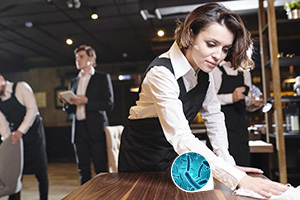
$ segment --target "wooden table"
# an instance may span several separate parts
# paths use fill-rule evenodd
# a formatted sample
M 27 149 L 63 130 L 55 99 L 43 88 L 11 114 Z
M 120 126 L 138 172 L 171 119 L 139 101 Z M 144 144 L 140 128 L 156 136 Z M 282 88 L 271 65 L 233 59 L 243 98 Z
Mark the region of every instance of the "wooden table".
M 195 199 L 200 200 L 200 199 L 207 200 L 252 200 L 254 199 L 240 196 L 235 196 L 230 189 L 220 182 L 214 179 L 214 190 L 201 192 L 185 192 L 178 188 L 172 181 L 170 172 L 144 172 L 142 173 L 103 173 L 99 174 L 83 185 L 65 197 L 64 200 L 95 200 L 99 199 L 104 200 L 116 200 L 135 199 L 139 200 L 143 199 L 148 200 L 165 200 L 169 199 L 174 200 L 184 200 L 188 199 L 191 200 Z

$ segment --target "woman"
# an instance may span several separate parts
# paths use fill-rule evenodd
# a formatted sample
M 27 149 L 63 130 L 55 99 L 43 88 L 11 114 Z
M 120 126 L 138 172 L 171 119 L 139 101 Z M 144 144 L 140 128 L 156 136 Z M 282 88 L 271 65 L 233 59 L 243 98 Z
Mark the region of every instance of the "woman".
M 248 144 L 249 142 L 248 123 L 247 112 L 253 112 L 261 108 L 264 103 L 261 92 L 259 97 L 254 99 L 252 87 L 251 76 L 250 71 L 246 70 L 232 69 L 231 62 L 227 62 L 223 61 L 212 72 L 217 97 L 220 102 L 221 106 L 221 110 L 224 114 L 226 127 L 228 135 L 229 147 L 229 153 L 233 156 L 235 161 L 237 165 L 242 166 L 250 166 L 250 149 Z
M 220 105 L 214 91 L 214 82 L 210 73 L 223 59 L 232 61 L 233 66 L 246 66 L 248 59 L 246 52 L 251 43 L 250 37 L 240 17 L 231 11 L 216 3 L 211 3 L 197 8 L 189 14 L 183 23 L 179 24 L 175 32 L 175 41 L 169 51 L 161 55 L 150 64 L 143 78 L 138 99 L 135 106 L 131 106 L 128 122 L 122 135 L 119 159 L 119 171 L 165 171 L 170 170 L 173 161 L 179 155 L 191 151 L 199 153 L 207 159 L 211 167 L 213 176 L 231 188 L 241 187 L 252 190 L 266 197 L 270 197 L 270 193 L 278 195 L 287 189 L 284 185 L 274 182 L 248 176 L 245 172 L 262 173 L 259 169 L 234 167 L 235 163 L 228 151 L 227 135 L 224 120 L 224 116 L 220 111 Z M 210 151 L 205 144 L 195 138 L 190 129 L 189 124 L 200 110 L 205 123 L 206 127 L 214 152 Z

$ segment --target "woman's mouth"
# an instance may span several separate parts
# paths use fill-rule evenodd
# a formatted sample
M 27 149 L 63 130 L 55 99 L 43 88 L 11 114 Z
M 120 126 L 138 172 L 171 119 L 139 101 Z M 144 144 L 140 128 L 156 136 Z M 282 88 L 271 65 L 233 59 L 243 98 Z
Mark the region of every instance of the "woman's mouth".
M 206 61 L 211 69 L 212 68 L 213 68 L 217 66 L 217 63 L 213 62 Z

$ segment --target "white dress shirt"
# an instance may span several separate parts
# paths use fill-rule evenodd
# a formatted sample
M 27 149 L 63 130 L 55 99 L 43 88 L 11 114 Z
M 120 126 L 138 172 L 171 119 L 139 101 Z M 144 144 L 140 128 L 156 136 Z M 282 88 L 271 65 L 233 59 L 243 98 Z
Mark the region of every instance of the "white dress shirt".
M 20 103 L 26 107 L 26 113 L 22 122 L 18 128 L 17 130 L 23 133 L 24 134 L 26 134 L 29 129 L 33 124 L 35 120 L 38 113 L 38 108 L 37 106 L 35 97 L 33 92 L 30 86 L 25 82 L 18 82 L 17 86 L 16 87 L 15 95 L 17 99 Z M 11 132 L 10 130 L 9 123 L 3 113 L 0 110 L 0 132 L 1 136 L 5 139 L 8 137 Z M 10 99 L 13 91 L 12 92 L 13 83 L 8 81 L 6 81 L 6 86 L 5 93 L 4 95 L 0 97 L 2 101 L 4 101 Z
M 256 108 L 252 106 L 251 99 L 252 84 L 251 77 L 251 73 L 247 70 L 243 70 L 244 84 L 248 86 L 249 87 L 249 91 L 247 96 L 245 96 L 245 100 L 246 108 L 247 111 L 252 112 L 260 108 Z M 217 66 L 212 72 L 214 80 L 215 85 L 215 89 L 216 93 L 218 93 L 219 90 L 221 86 L 222 80 L 222 72 Z M 233 104 L 232 93 L 228 93 L 228 94 L 216 94 L 221 104 L 222 105 Z M 233 76 L 237 76 L 238 74 L 238 70 L 235 70 L 227 65 L 226 62 L 224 62 L 219 65 L 223 66 L 224 70 L 226 71 L 227 75 Z
M 90 71 L 88 71 L 84 76 L 83 74 L 83 70 L 80 71 L 78 75 L 79 79 L 79 80 L 76 93 L 78 95 L 84 95 L 86 94 L 86 90 L 89 82 L 92 75 L 94 75 L 95 71 L 94 67 L 91 67 Z M 77 105 L 76 115 L 76 119 L 79 120 L 85 120 L 86 118 L 85 105 Z
M 210 164 L 214 177 L 221 181 L 229 187 L 234 189 L 245 173 L 232 166 L 236 164 L 228 151 L 228 144 L 227 133 L 224 120 L 224 116 L 220 109 L 220 104 L 215 94 L 213 76 L 209 74 L 210 84 L 200 113 L 205 122 L 208 135 L 214 151 L 214 153 L 202 142 L 192 134 L 189 124 L 184 115 L 181 100 L 178 99 L 180 92 L 179 86 L 177 82 L 178 78 L 182 77 L 187 91 L 189 91 L 197 85 L 197 75 L 175 42 L 168 52 L 164 53 L 160 57 L 170 58 L 174 71 L 174 76 L 167 67 L 159 66 L 155 66 L 151 68 L 144 79 L 136 106 L 131 107 L 129 115 L 129 119 L 138 119 L 158 117 L 167 140 L 173 147 L 175 151 L 180 155 L 190 151 L 199 153 L 207 159 Z

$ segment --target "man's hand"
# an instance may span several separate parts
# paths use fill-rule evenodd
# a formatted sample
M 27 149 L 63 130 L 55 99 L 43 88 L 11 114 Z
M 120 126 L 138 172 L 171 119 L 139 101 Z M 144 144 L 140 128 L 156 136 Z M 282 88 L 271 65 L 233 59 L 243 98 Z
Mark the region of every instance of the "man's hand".
M 88 103 L 88 98 L 86 96 L 82 95 L 76 95 L 76 97 L 70 97 L 70 102 L 76 105 L 84 105 Z
M 68 104 L 68 103 L 62 96 L 58 94 L 57 97 L 62 101 L 63 101 L 64 104 Z
M 243 86 L 235 88 L 234 92 L 232 94 L 232 98 L 234 103 L 239 101 L 245 98 L 245 95 L 243 93 L 245 92 L 246 88 Z
M 23 135 L 23 133 L 17 130 L 15 131 L 14 131 L 11 133 L 12 137 L 12 144 L 18 144 Z

